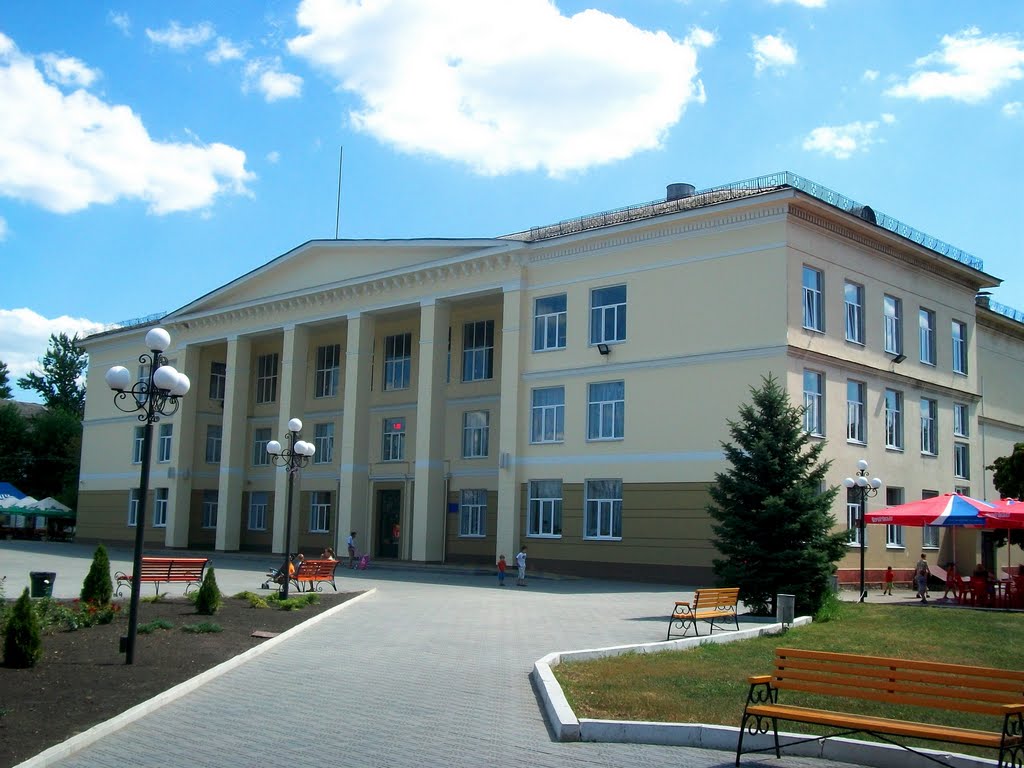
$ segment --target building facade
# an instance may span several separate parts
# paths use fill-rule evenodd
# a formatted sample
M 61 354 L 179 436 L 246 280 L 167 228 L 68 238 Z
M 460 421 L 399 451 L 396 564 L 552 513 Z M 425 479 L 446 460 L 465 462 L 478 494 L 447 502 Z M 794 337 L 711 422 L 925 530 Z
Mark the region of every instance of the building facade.
M 791 174 L 779 174 L 697 193 L 686 185 L 671 185 L 667 199 L 493 239 L 333 240 L 308 242 L 161 319 L 173 340 L 166 357 L 193 382 L 177 413 L 155 425 L 146 546 L 284 552 L 286 472 L 269 463 L 266 442 L 284 439 L 289 418 L 298 417 L 317 454 L 298 480 L 291 541 L 308 554 L 329 545 L 342 552 L 350 530 L 371 556 L 417 561 L 490 563 L 528 543 L 531 563 L 554 570 L 701 583 L 710 580 L 714 549 L 707 507 L 713 474 L 726 468 L 721 449 L 730 419 L 769 372 L 783 381 L 814 440 L 825 440 L 837 486 L 864 457 L 885 485 L 872 504 L 899 503 L 954 490 L 993 496 L 984 466 L 1024 438 L 1024 409 L 1017 394 L 1024 369 L 1024 319 L 977 296 L 998 283 L 974 258 Z M 139 357 L 148 325 L 94 335 L 83 344 L 90 357 L 78 523 L 78 537 L 116 542 L 133 539 L 142 433 L 138 420 L 116 410 L 102 375 Z M 865 544 L 869 572 L 911 568 L 923 546 L 939 563 L 957 559 L 966 573 L 985 552 L 977 531 L 949 532 L 869 526 Z M 856 528 L 857 507 L 842 492 L 836 502 L 836 526 Z M 860 543 L 854 540 L 839 575 L 855 580 Z

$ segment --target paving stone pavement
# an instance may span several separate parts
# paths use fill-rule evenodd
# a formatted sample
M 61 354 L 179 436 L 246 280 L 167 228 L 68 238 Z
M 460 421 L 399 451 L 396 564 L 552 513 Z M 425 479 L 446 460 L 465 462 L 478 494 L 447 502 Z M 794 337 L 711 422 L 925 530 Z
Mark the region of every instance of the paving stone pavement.
M 364 767 L 446 766 L 487 767 L 502 765 L 549 767 L 671 766 L 675 768 L 725 768 L 734 764 L 732 753 L 691 748 L 625 744 L 561 743 L 552 740 L 528 675 L 535 661 L 549 652 L 652 641 L 663 636 L 666 605 L 684 590 L 674 586 L 578 580 L 533 579 L 528 587 L 497 587 L 494 577 L 469 570 L 378 568 L 363 572 L 345 572 L 338 586 L 342 591 L 378 588 L 375 594 L 316 624 L 270 650 L 55 764 L 99 768 L 130 766 L 208 766 L 215 768 L 317 764 Z M 56 594 L 76 591 L 87 568 L 91 550 L 73 551 L 79 545 L 0 542 L 0 575 L 29 567 L 57 572 Z M 218 582 L 226 593 L 257 586 L 267 558 L 216 553 Z M 844 764 L 805 758 L 762 758 L 744 757 L 745 768 L 833 768 Z M 112 552 L 113 568 L 125 553 Z

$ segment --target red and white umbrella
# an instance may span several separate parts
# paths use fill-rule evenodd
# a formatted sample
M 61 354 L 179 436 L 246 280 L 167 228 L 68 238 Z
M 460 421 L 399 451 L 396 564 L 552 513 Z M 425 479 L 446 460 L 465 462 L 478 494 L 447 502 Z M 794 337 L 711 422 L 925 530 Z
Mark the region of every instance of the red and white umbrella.
M 1001 499 L 992 503 L 996 506 L 994 510 L 981 512 L 982 517 L 985 518 L 985 528 L 1012 529 L 1024 528 L 1024 503 L 1014 499 Z
M 865 514 L 865 522 L 871 524 L 899 525 L 912 527 L 935 526 L 983 527 L 986 522 L 981 513 L 998 511 L 995 504 L 958 494 L 946 494 L 885 508 Z

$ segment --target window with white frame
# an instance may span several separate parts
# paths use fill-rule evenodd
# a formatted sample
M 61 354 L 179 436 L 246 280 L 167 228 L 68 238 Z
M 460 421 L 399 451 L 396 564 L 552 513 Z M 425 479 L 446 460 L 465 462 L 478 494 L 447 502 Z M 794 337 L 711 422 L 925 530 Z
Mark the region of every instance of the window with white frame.
M 145 427 L 138 426 L 134 428 L 132 447 L 132 464 L 141 464 L 144 445 L 145 433 Z
M 171 461 L 173 424 L 161 424 L 159 428 L 158 451 L 158 462 L 164 463 Z
M 404 461 L 405 453 L 404 449 L 406 433 L 406 424 L 404 418 L 391 418 L 384 421 L 382 452 L 382 461 Z
M 970 479 L 970 468 L 969 463 L 970 459 L 969 452 L 969 443 L 954 442 L 954 477 L 958 479 Z
M 864 292 L 864 286 L 851 282 L 845 282 L 846 337 L 846 341 L 864 345 L 865 341 Z
M 591 290 L 590 333 L 590 344 L 624 342 L 626 338 L 627 287 L 622 285 Z
M 272 403 L 276 401 L 278 368 L 278 353 L 258 355 L 257 362 L 256 393 L 256 403 L 262 404 L 267 403 Z
M 206 433 L 205 452 L 205 459 L 206 463 L 218 463 L 221 461 L 222 439 L 222 425 L 207 425 Z
M 935 312 L 925 308 L 919 308 L 919 334 L 920 362 L 926 364 L 935 366 L 936 362 L 936 317 Z
M 252 462 L 253 466 L 270 466 L 270 455 L 267 451 L 267 446 L 271 439 L 271 428 L 255 428 L 253 431 L 253 445 Z
M 969 412 L 967 404 L 959 403 L 953 403 L 953 435 L 959 437 L 969 437 Z
M 848 544 L 852 546 L 861 546 L 860 535 L 861 531 L 859 523 L 860 512 L 861 508 L 860 493 L 857 488 L 847 489 L 846 510 L 847 508 L 847 530 L 850 532 L 848 540 Z M 866 537 L 866 527 L 865 529 L 865 539 Z
M 938 419 L 938 404 L 936 400 L 927 398 L 921 398 L 920 403 L 921 415 L 921 429 L 920 433 L 921 443 L 921 452 L 930 455 L 937 455 L 938 451 L 937 423 Z
M 314 441 L 315 451 L 313 460 L 315 464 L 329 464 L 333 462 L 333 447 L 335 431 L 335 426 L 333 422 L 315 424 L 314 429 Z
M 463 458 L 483 458 L 489 456 L 489 411 L 468 411 L 464 413 L 463 426 Z
M 411 379 L 411 333 L 403 333 L 385 337 L 385 345 L 384 352 L 385 356 L 383 390 L 389 391 L 409 389 Z
M 134 527 L 137 525 L 139 508 L 141 496 L 139 488 L 131 488 L 129 494 L 128 523 L 128 527 Z
M 922 548 L 937 549 L 940 543 L 940 535 L 941 527 L 937 526 L 924 526 L 922 530 Z M 939 495 L 938 490 L 926 490 L 922 490 L 921 499 L 933 498 Z
M 201 527 L 204 529 L 215 529 L 217 525 L 218 503 L 218 490 L 203 490 Z
M 553 296 L 543 297 L 535 300 L 534 328 L 534 351 L 543 351 L 566 348 L 567 310 L 567 298 L 565 293 Z
M 902 325 L 902 299 L 885 294 L 883 302 L 884 346 L 885 352 L 898 355 L 903 353 Z
M 529 482 L 529 501 L 527 534 L 531 536 L 546 537 L 560 537 L 562 533 L 562 480 L 535 480 Z
M 805 431 L 812 435 L 820 436 L 824 435 L 824 406 L 823 402 L 824 388 L 824 377 L 822 373 L 805 369 L 804 374 L 804 425 Z
M 965 375 L 968 373 L 967 345 L 967 327 L 965 323 L 957 321 L 952 321 L 953 368 L 954 372 Z
M 480 537 L 485 536 L 485 529 L 487 506 L 487 491 L 483 489 L 463 489 L 461 493 L 459 512 L 460 516 L 459 533 L 460 537 Z
M 601 479 L 599 480 L 587 480 L 585 484 L 585 506 L 584 537 L 588 539 L 620 539 L 622 535 L 622 479 Z
M 903 413 L 903 393 L 897 390 L 885 389 L 886 448 L 902 450 L 904 446 Z
M 847 391 L 848 425 L 848 430 L 847 441 L 866 445 L 867 440 L 866 429 L 866 383 L 854 380 L 848 380 Z
M 467 323 L 464 326 L 463 363 L 463 382 L 489 380 L 493 378 L 494 351 L 494 320 L 489 320 Z
M 905 548 L 904 533 L 904 527 L 899 525 L 886 525 L 886 544 L 887 548 Z M 887 487 L 886 492 L 886 507 L 897 506 L 904 503 L 904 489 L 896 487 Z
M 624 435 L 624 381 L 608 382 L 588 384 L 588 440 L 599 440 L 622 439 Z
M 564 421 L 565 399 L 564 386 L 533 389 L 531 395 L 532 399 L 531 412 L 531 443 L 549 443 L 562 442 L 564 438 Z
M 247 525 L 248 529 L 254 531 L 265 531 L 267 528 L 267 521 L 269 498 L 269 492 L 257 491 L 250 494 Z
M 823 300 L 823 275 L 821 271 L 805 265 L 803 269 L 802 283 L 803 287 L 803 327 L 807 329 L 821 332 L 825 331 Z
M 970 486 L 956 485 L 954 488 L 954 493 L 966 496 L 970 496 Z
M 209 386 L 209 396 L 210 400 L 221 401 L 225 400 L 226 372 L 226 364 L 223 362 L 211 362 L 211 368 Z
M 146 365 L 139 365 L 137 369 L 137 381 L 139 385 L 137 389 L 140 394 L 137 399 L 140 405 L 147 403 L 150 380 L 150 368 Z
M 327 491 L 313 491 L 310 496 L 311 501 L 310 512 L 310 520 L 309 533 L 326 533 L 330 531 L 331 504 L 331 492 Z
M 340 376 L 341 348 L 340 344 L 318 346 L 316 354 L 316 366 L 314 384 L 314 398 L 320 398 L 332 397 L 337 396 Z
M 166 527 L 167 523 L 167 518 L 169 491 L 169 488 L 155 488 L 154 503 L 153 527 Z

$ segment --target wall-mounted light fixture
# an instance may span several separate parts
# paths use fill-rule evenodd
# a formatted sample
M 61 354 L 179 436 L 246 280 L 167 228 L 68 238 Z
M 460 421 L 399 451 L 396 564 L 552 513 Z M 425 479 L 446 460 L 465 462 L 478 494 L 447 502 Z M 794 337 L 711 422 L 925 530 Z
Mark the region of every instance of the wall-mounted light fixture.
M 903 363 L 906 359 L 906 355 L 901 353 L 896 355 L 893 359 L 893 363 L 898 364 Z
M 610 348 L 608 344 L 604 343 L 600 343 L 596 346 L 599 352 L 602 356 L 607 356 L 610 352 Z

